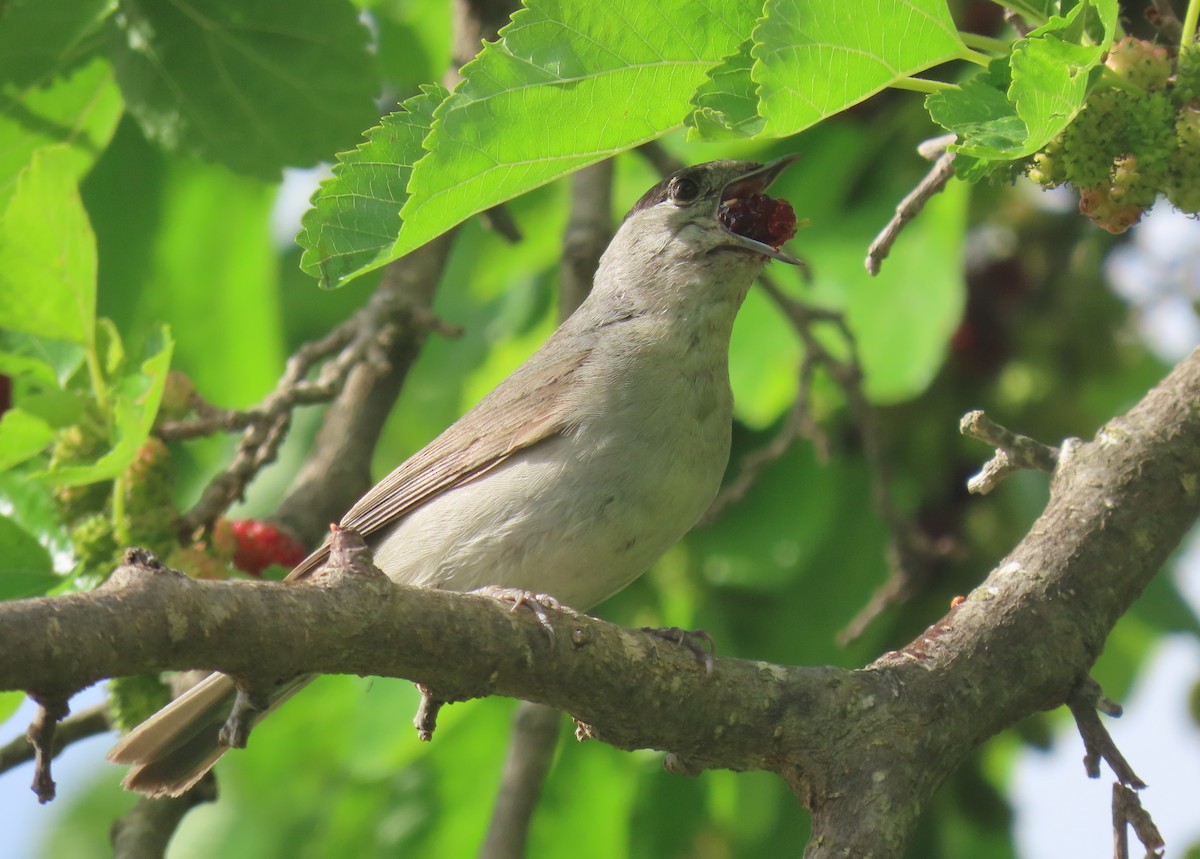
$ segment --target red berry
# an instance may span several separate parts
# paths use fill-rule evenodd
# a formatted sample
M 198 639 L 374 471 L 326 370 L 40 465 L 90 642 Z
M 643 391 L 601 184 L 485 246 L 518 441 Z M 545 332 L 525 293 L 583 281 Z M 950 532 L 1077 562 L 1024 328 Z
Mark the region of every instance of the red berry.
M 291 568 L 297 565 L 306 557 L 306 551 L 295 538 L 273 525 L 257 520 L 234 520 L 230 524 L 237 542 L 233 564 L 239 569 L 252 575 L 259 575 L 265 569 L 273 564 Z
M 787 201 L 760 194 L 751 195 L 721 202 L 718 213 L 721 223 L 732 232 L 778 249 L 796 234 L 797 219 L 793 209 Z

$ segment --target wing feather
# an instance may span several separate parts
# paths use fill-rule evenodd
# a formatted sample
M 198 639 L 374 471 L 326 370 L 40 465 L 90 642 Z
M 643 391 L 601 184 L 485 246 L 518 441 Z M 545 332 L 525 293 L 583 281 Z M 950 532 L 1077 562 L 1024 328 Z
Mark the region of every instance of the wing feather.
M 530 360 L 445 431 L 376 484 L 343 516 L 340 527 L 353 529 L 367 537 L 387 527 L 439 493 L 471 481 L 516 453 L 564 431 L 570 426 L 566 396 L 573 376 L 588 359 L 591 349 L 575 350 L 552 360 L 545 360 L 549 350 L 544 345 L 541 354 Z M 324 544 L 293 570 L 286 579 L 292 582 L 307 577 L 324 563 L 329 551 Z M 544 404 L 538 408 L 530 408 L 531 403 Z

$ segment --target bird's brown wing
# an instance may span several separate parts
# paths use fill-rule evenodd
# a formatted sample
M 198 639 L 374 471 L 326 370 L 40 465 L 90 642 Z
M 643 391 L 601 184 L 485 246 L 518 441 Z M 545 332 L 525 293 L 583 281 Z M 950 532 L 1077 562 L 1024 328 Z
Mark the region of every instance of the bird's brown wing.
M 569 426 L 565 393 L 570 390 L 570 381 L 589 356 L 591 350 L 575 350 L 554 360 L 530 360 L 449 428 L 391 472 L 363 496 L 344 516 L 339 526 L 354 530 L 366 537 L 385 528 L 437 494 L 475 479 L 519 451 L 560 433 Z M 287 577 L 288 582 L 306 578 L 323 565 L 329 553 L 325 544 L 297 566 Z

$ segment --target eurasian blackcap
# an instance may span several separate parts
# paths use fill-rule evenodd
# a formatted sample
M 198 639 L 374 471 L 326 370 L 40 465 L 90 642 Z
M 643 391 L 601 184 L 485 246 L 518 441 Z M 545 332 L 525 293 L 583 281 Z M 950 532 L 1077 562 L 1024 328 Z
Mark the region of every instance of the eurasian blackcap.
M 797 262 L 778 248 L 795 232 L 795 216 L 789 205 L 762 192 L 794 158 L 790 155 L 767 164 L 719 161 L 683 169 L 654 186 L 632 207 L 601 259 L 590 295 L 537 352 L 470 411 L 370 490 L 340 522 L 364 535 L 378 567 L 397 583 L 464 591 L 490 586 L 548 594 L 577 610 L 587 610 L 632 582 L 695 524 L 718 490 L 730 454 L 732 412 L 727 355 L 734 320 L 752 282 L 768 259 Z M 177 795 L 195 783 L 226 750 L 217 737 L 235 691 L 230 678 L 215 673 L 130 732 L 109 752 L 110 761 L 133 765 L 124 785 L 152 796 Z M 310 577 L 327 559 L 323 546 L 290 573 L 291 582 Z M 303 683 L 281 686 L 280 701 Z

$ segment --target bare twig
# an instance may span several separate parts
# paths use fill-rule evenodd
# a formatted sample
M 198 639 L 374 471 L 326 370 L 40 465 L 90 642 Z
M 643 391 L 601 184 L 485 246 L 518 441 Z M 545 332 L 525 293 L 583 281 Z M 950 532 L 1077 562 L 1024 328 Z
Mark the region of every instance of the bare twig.
M 651 141 L 638 147 L 634 151 L 639 155 L 645 158 L 661 176 L 666 177 L 676 172 L 686 165 L 670 153 L 657 141 Z
M 323 402 L 331 398 L 336 391 L 330 389 L 334 380 L 331 373 L 324 373 L 322 383 L 305 382 L 308 372 L 316 363 L 336 353 L 353 340 L 360 325 L 360 319 L 352 318 L 318 340 L 302 345 L 287 361 L 284 372 L 273 391 L 263 403 L 250 409 L 240 410 L 221 409 L 205 402 L 198 394 L 193 394 L 197 413 L 195 417 L 163 422 L 155 430 L 164 440 L 184 440 L 210 435 L 222 431 L 229 432 L 248 428 L 257 424 L 270 423 L 279 412 L 301 405 Z
M 246 426 L 232 462 L 206 486 L 198 503 L 181 518 L 180 532 L 186 535 L 205 529 L 231 504 L 241 497 L 250 480 L 266 465 L 274 460 L 290 426 L 292 413 L 296 406 L 331 400 L 341 391 L 354 369 L 364 364 L 381 373 L 387 365 L 386 348 L 397 337 L 401 319 L 428 329 L 452 333 L 425 309 L 406 304 L 382 288 L 368 305 L 324 338 L 300 347 L 287 361 L 284 371 L 271 394 L 255 409 L 243 412 L 226 412 L 210 409 L 197 420 L 165 425 L 161 430 L 166 437 L 182 438 L 228 428 Z M 334 352 L 338 353 L 323 365 L 316 381 L 305 379 L 316 362 Z
M 1130 825 L 1145 849 L 1145 859 L 1154 859 L 1163 855 L 1165 843 L 1150 815 L 1142 806 L 1137 793 L 1129 788 L 1119 783 L 1113 783 L 1112 814 L 1114 845 L 1114 859 L 1129 859 L 1129 850 L 1127 830 Z
M 576 172 L 571 178 L 571 205 L 563 240 L 563 254 L 560 266 L 560 314 L 562 318 L 568 317 L 589 293 L 600 257 L 612 238 L 612 194 L 613 160 L 607 159 Z
M 1006 8 L 1004 11 L 1004 19 L 1013 29 L 1019 37 L 1024 38 L 1032 31 L 1033 27 L 1019 14 L 1010 9 Z
M 1084 764 L 1087 775 L 1091 778 L 1098 778 L 1100 774 L 1100 760 L 1107 762 L 1120 783 L 1138 789 L 1146 787 L 1117 748 L 1110 735 L 1099 719 L 1098 711 L 1114 717 L 1121 716 L 1121 707 L 1105 696 L 1096 681 L 1085 675 L 1072 691 L 1066 702 L 1075 721 L 1084 743 L 1085 751 Z
M 506 205 L 500 204 L 481 213 L 484 225 L 489 229 L 503 238 L 511 244 L 517 244 L 523 240 L 523 235 L 517 222 Z
M 69 713 L 68 703 L 69 695 L 57 694 L 39 694 L 30 692 L 30 696 L 37 704 L 37 710 L 26 736 L 34 750 L 35 764 L 35 772 L 31 789 L 35 792 L 41 805 L 50 802 L 55 797 L 56 787 L 51 774 L 51 761 L 54 756 L 54 740 L 58 722 Z
M 424 742 L 430 742 L 436 727 L 437 717 L 441 709 L 447 702 L 437 697 L 426 687 L 419 685 L 417 687 L 421 695 L 421 700 L 413 721 L 414 726 L 417 730 L 418 738 Z
M 721 490 L 700 521 L 702 527 L 713 524 L 730 505 L 742 501 L 767 467 L 782 458 L 799 438 L 804 437 L 811 441 L 822 459 L 829 455 L 829 442 L 819 424 L 813 419 L 810 408 L 811 386 L 817 368 L 824 367 L 840 385 L 857 384 L 862 375 L 857 367 L 857 360 L 853 337 L 840 314 L 825 309 L 807 305 L 786 295 L 769 275 L 760 275 L 759 284 L 786 315 L 804 346 L 799 372 L 798 392 L 781 428 L 770 442 L 743 458 L 738 474 Z M 833 323 L 848 344 L 851 357 L 847 363 L 833 356 L 814 334 L 814 326 L 818 323 Z
M 107 704 L 102 703 L 62 719 L 58 724 L 54 734 L 50 753 L 51 757 L 57 756 L 67 746 L 77 741 L 106 732 L 112 727 Z M 21 735 L 0 748 L 0 774 L 35 758 L 35 748 L 27 735 Z
M 964 415 L 960 422 L 960 433 L 978 439 L 996 448 L 994 456 L 986 463 L 978 474 L 969 479 L 967 485 L 968 491 L 974 494 L 987 494 L 1006 476 L 1020 469 L 1035 469 L 1052 473 L 1057 465 L 1060 453 L 1058 449 L 1044 444 L 1026 436 L 1014 433 L 990 420 L 982 410 L 975 410 Z
M 948 135 L 926 143 L 940 144 L 940 150 L 936 156 L 936 160 L 926 175 L 908 195 L 897 205 L 895 215 L 871 243 L 865 262 L 866 270 L 873 276 L 879 273 L 882 261 L 886 258 L 900 233 L 921 211 L 929 200 L 943 189 L 954 173 L 955 153 L 945 151 L 946 146 L 953 142 L 954 136 Z M 938 147 L 930 147 L 923 144 L 919 150 L 923 157 L 929 158 Z
M 517 859 L 526 855 L 528 829 L 552 761 L 559 737 L 562 715 L 556 708 L 522 701 L 516 711 L 507 752 L 489 826 L 478 859 Z
M 1168 44 L 1177 45 L 1182 37 L 1183 25 L 1168 0 L 1152 0 L 1143 12 L 1146 18 Z
M 196 805 L 213 801 L 217 798 L 216 781 L 211 771 L 193 788 L 179 797 L 157 799 L 141 798 L 129 812 L 114 821 L 109 835 L 113 850 L 114 859 L 160 859 L 165 855 L 167 844 L 184 816 Z
M 431 328 L 424 322 L 433 318 L 429 308 L 455 236 L 453 230 L 386 268 L 380 287 L 362 313 L 376 318 L 372 325 L 382 332 L 383 361 L 376 363 L 362 362 L 352 369 L 340 394 L 327 410 L 314 445 L 280 505 L 271 518 L 305 542 L 315 544 L 326 534 L 329 522 L 336 521 L 371 485 L 370 461 L 379 436 L 405 380 Z
M 720 492 L 700 524 L 711 524 L 729 504 L 743 497 L 766 466 L 780 458 L 801 435 L 811 439 L 822 457 L 828 453 L 828 441 L 812 417 L 808 402 L 812 379 L 817 368 L 823 369 L 842 390 L 859 431 L 865 456 L 871 467 L 873 505 L 886 526 L 889 538 L 890 577 L 838 637 L 843 643 L 854 640 L 881 611 L 915 591 L 923 577 L 917 574 L 928 566 L 929 560 L 945 554 L 944 546 L 926 540 L 913 521 L 896 507 L 891 496 L 891 467 L 887 460 L 876 410 L 871 406 L 862 387 L 862 371 L 855 338 L 841 313 L 807 305 L 786 295 L 768 275 L 762 275 L 758 282 L 790 321 L 804 347 L 797 398 L 781 431 L 762 449 L 747 457 L 740 473 Z M 833 354 L 814 333 L 818 322 L 833 325 L 846 345 L 846 359 Z

